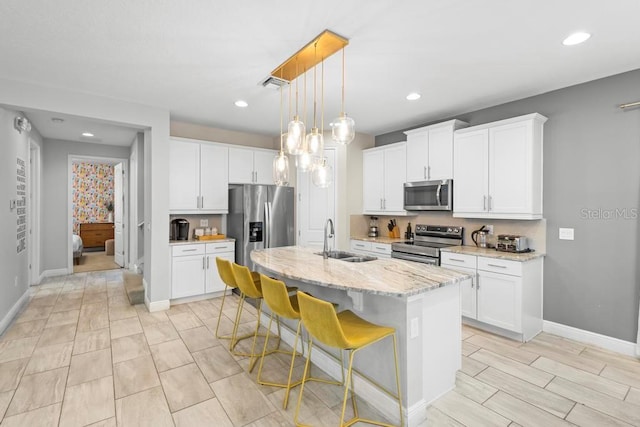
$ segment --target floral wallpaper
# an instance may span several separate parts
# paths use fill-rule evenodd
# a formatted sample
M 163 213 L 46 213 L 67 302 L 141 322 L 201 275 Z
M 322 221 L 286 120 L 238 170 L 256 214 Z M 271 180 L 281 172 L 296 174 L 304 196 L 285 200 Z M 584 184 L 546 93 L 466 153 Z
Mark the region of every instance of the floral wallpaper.
M 83 162 L 73 164 L 73 174 L 72 178 L 73 194 L 73 229 L 74 234 L 79 234 L 81 223 L 108 222 L 108 212 L 106 206 L 107 202 L 113 201 L 114 185 L 114 169 L 113 165 Z

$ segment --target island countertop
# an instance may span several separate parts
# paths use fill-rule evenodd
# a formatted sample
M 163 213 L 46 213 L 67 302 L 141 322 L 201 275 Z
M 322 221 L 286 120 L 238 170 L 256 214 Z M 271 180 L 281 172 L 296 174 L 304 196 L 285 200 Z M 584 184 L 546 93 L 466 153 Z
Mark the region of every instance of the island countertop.
M 251 252 L 251 260 L 267 271 L 277 274 L 283 277 L 325 287 L 362 292 L 379 295 L 404 297 L 418 294 L 463 281 L 471 276 L 466 274 L 430 265 L 396 259 L 379 258 L 373 261 L 353 263 L 335 259 L 323 259 L 318 249 L 296 246 L 283 247 L 257 250 Z

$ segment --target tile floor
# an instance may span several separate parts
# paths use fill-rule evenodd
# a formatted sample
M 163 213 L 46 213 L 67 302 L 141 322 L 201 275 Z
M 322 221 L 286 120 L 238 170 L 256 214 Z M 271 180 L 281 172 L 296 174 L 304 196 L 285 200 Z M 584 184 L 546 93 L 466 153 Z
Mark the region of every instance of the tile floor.
M 231 355 L 225 342 L 214 338 L 220 299 L 215 299 L 174 306 L 166 312 L 149 313 L 144 306 L 130 306 L 124 293 L 121 270 L 113 270 L 51 278 L 36 288 L 28 305 L 0 339 L 0 414 L 1 426 L 248 426 L 291 426 L 298 389 L 292 391 L 288 410 L 282 409 L 283 389 L 256 385 L 256 371 L 248 373 L 249 360 Z M 523 344 L 463 326 L 463 360 L 455 389 L 433 403 L 428 410 L 429 419 L 423 426 L 544 426 L 567 425 L 594 426 L 640 426 L 640 360 L 543 333 L 529 343 Z M 318 426 L 338 425 L 341 395 L 337 387 L 311 382 L 306 389 L 300 420 Z M 264 374 L 269 380 L 282 381 L 287 368 L 286 356 L 278 355 L 267 358 Z M 221 319 L 222 334 L 230 332 L 237 299 L 233 298 Z M 242 316 L 243 333 L 250 330 L 256 319 L 255 312 Z M 301 375 L 304 363 L 300 358 L 295 373 Z M 366 406 L 362 412 L 376 412 Z M 239 344 L 246 352 L 248 343 Z

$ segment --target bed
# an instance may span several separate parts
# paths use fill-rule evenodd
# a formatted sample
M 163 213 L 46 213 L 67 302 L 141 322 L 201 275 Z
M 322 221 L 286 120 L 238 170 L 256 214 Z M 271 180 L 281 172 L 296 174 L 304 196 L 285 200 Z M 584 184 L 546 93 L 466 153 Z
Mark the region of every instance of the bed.
M 83 248 L 83 242 L 80 236 L 75 234 L 73 234 L 72 244 L 74 264 L 78 265 L 80 261 L 80 257 L 82 256 Z

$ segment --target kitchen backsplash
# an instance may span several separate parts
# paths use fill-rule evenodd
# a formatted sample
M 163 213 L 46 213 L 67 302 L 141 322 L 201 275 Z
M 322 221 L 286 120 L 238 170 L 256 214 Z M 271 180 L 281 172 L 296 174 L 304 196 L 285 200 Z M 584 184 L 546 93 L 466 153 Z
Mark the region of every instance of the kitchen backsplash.
M 489 238 L 488 243 L 495 244 L 499 234 L 510 234 L 526 236 L 529 240 L 529 247 L 541 253 L 546 253 L 546 220 L 518 220 L 453 218 L 451 212 L 424 212 L 416 216 L 378 216 L 378 225 L 380 232 L 380 236 L 388 236 L 388 230 L 387 225 L 390 219 L 395 218 L 402 238 L 410 221 L 412 229 L 415 233 L 415 224 L 444 225 L 453 225 L 465 227 L 463 239 L 464 245 L 472 246 L 471 233 L 484 225 L 493 225 L 494 233 Z M 355 237 L 367 236 L 371 215 L 350 215 L 350 236 Z
M 189 239 L 193 239 L 193 233 L 195 228 L 206 228 L 200 226 L 200 220 L 208 219 L 208 227 L 212 228 L 215 227 L 217 228 L 219 234 L 225 234 L 226 230 L 226 225 L 223 220 L 223 215 L 207 215 L 198 214 L 194 215 L 170 215 L 169 222 L 174 219 L 179 218 L 186 219 L 189 223 Z

